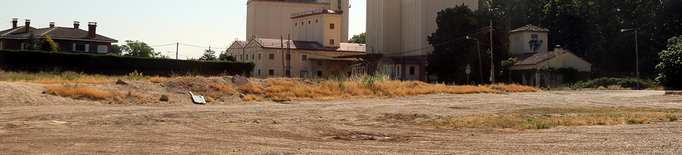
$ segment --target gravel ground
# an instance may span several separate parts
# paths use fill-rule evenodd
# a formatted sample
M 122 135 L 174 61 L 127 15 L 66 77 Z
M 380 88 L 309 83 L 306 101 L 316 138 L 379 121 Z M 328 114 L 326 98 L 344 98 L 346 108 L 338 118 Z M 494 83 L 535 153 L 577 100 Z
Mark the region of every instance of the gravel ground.
M 650 124 L 570 127 L 520 131 L 493 129 L 448 129 L 417 125 L 386 116 L 394 114 L 424 114 L 432 116 L 461 116 L 473 114 L 508 112 L 526 108 L 579 106 L 613 106 L 659 108 L 682 108 L 682 95 L 665 95 L 663 91 L 549 91 L 529 93 L 482 94 L 435 94 L 385 99 L 352 99 L 346 100 L 271 102 L 244 102 L 234 97 L 221 102 L 197 105 L 191 103 L 180 94 L 172 94 L 171 98 L 178 98 L 180 103 L 120 104 L 108 104 L 94 101 L 61 97 L 41 93 L 49 85 L 0 82 L 0 107 L 0 154 L 682 154 L 682 121 L 656 122 Z M 178 90 L 161 91 L 162 86 L 142 82 L 135 83 L 151 94 L 173 93 Z

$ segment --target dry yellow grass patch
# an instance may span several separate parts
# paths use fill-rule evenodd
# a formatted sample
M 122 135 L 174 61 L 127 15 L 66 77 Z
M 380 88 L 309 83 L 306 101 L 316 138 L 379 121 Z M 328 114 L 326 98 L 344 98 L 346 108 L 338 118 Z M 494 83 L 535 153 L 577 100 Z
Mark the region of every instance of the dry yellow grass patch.
M 248 94 L 246 95 L 241 99 L 244 101 L 262 101 L 262 98 L 259 97 L 255 95 L 252 94 Z
M 636 124 L 650 123 L 654 121 L 674 121 L 679 119 L 679 115 L 682 111 L 678 109 L 655 109 L 635 108 L 613 107 L 565 107 L 563 108 L 539 108 L 519 110 L 512 113 L 474 115 L 456 118 L 452 118 L 430 122 L 430 125 L 438 127 L 461 128 L 488 128 L 511 129 L 517 129 L 521 130 L 530 129 L 543 129 L 566 126 L 580 126 L 603 125 Z
M 100 89 L 98 88 L 88 86 L 76 85 L 65 84 L 61 85 L 54 85 L 47 88 L 47 93 L 56 95 L 72 97 L 73 98 L 77 98 L 86 97 L 94 100 L 107 99 L 111 98 L 113 95 L 112 91 Z
M 520 85 L 516 84 L 511 84 L 498 83 L 490 85 L 487 87 L 498 88 L 508 92 L 536 92 L 540 90 L 538 89 L 533 87 Z
M 215 83 L 211 83 L 210 85 L 209 83 L 209 86 L 216 89 L 228 94 L 235 94 L 236 92 L 236 90 L 232 87 L 226 87 Z
M 362 81 L 358 80 L 342 81 L 324 81 L 320 83 L 296 83 L 291 81 L 280 79 L 265 82 L 264 86 L 248 84 L 240 86 L 240 89 L 253 94 L 263 94 L 263 97 L 269 100 L 281 101 L 296 100 L 317 100 L 340 99 L 363 98 L 383 98 L 405 96 L 412 96 L 422 94 L 447 93 L 457 94 L 474 93 L 498 93 L 500 92 L 486 87 L 466 86 L 450 86 L 442 84 L 430 84 L 418 81 L 392 81 L 388 80 L 376 81 Z
M 165 77 L 153 76 L 155 77 L 150 77 L 148 81 L 150 82 L 157 83 L 161 83 L 166 81 L 170 79 L 170 78 Z
M 93 100 L 112 100 L 121 103 L 129 104 L 130 103 L 150 103 L 156 101 L 152 96 L 141 93 L 131 92 L 126 93 L 114 90 L 106 90 L 94 87 L 82 85 L 74 84 L 61 84 L 59 85 L 55 85 L 48 87 L 46 92 L 50 94 L 75 98 L 89 98 Z
M 264 87 L 261 85 L 248 84 L 244 84 L 237 87 L 241 90 L 249 93 L 258 94 L 262 94 L 263 92 Z

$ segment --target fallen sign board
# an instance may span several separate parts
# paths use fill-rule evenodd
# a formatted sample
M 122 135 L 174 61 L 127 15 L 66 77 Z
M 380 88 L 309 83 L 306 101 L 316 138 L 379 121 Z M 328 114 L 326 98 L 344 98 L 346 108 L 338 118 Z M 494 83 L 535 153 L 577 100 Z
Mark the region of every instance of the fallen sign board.
M 206 102 L 203 96 L 198 95 L 194 95 L 190 90 L 189 93 L 191 96 L 193 102 L 197 104 L 206 104 Z

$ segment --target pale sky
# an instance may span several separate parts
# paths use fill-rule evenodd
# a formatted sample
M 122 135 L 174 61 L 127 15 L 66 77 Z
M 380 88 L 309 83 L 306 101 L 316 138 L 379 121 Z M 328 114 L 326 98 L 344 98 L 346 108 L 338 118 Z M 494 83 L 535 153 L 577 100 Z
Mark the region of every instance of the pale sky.
M 48 27 L 50 21 L 56 22 L 55 26 L 66 27 L 73 27 L 73 20 L 81 21 L 81 29 L 87 30 L 87 22 L 98 21 L 97 33 L 118 40 L 119 45 L 125 44 L 125 40 L 138 40 L 146 43 L 153 47 L 156 51 L 175 59 L 176 42 L 180 42 L 178 58 L 183 59 L 193 57 L 198 59 L 209 46 L 218 53 L 225 50 L 235 39 L 245 40 L 246 30 L 246 0 L 12 0 L 0 0 L 0 6 L 4 6 L 0 11 L 0 29 L 3 30 L 11 28 L 11 22 L 14 17 L 19 18 L 19 26 L 23 26 L 26 18 L 31 19 L 31 27 L 42 28 Z M 350 0 L 351 8 L 350 7 L 349 37 L 365 32 L 365 10 L 366 0 Z

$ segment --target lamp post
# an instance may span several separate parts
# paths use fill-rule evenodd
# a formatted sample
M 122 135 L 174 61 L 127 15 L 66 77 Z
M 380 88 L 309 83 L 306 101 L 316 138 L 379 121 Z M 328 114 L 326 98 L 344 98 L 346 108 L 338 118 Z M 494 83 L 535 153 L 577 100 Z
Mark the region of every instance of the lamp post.
M 478 52 L 479 66 L 479 71 L 480 76 L 479 76 L 481 84 L 483 83 L 482 76 L 483 76 L 482 73 L 482 65 L 481 61 L 480 48 L 479 41 L 477 39 L 469 37 L 470 36 L 466 36 L 466 39 L 473 40 L 474 40 L 476 41 L 476 45 L 478 50 L 477 54 Z M 492 68 L 491 69 L 492 71 Z
M 621 32 L 625 32 L 627 31 L 634 30 L 635 34 L 635 39 L 636 61 L 636 70 L 637 84 L 637 88 L 638 90 L 640 89 L 639 82 L 640 84 L 639 79 L 639 68 L 638 61 L 639 63 L 638 58 L 638 51 L 637 34 L 637 30 L 635 28 L 631 28 L 629 29 L 621 29 Z

